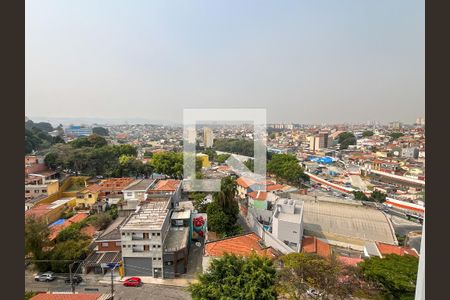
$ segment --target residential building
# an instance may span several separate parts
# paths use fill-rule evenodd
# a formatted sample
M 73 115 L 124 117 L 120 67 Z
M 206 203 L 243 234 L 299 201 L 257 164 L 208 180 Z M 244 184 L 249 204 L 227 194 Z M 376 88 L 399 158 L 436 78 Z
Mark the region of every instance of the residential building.
M 150 188 L 156 181 L 155 179 L 137 179 L 131 183 L 122 190 L 123 195 L 123 199 L 125 202 L 132 201 L 137 201 L 137 202 L 141 201 L 146 200 L 146 193 Z
M 148 202 L 141 206 L 138 211 L 130 215 L 120 229 L 121 235 L 122 254 L 125 276 L 144 276 L 163 277 L 163 245 L 170 228 L 170 196 L 164 200 Z
M 38 204 L 29 209 L 25 211 L 25 218 L 31 217 L 38 218 L 42 218 L 46 224 L 50 224 L 57 220 L 60 216 L 63 211 L 69 206 L 74 206 L 76 197 L 65 197 L 67 198 L 62 198 L 53 202 L 49 204 Z
M 127 219 L 124 217 L 118 217 L 99 235 L 95 241 L 96 247 L 94 251 L 85 259 L 84 264 L 84 273 L 88 273 L 92 271 L 96 274 L 103 274 L 107 271 L 103 264 L 115 263 L 119 263 L 122 259 L 121 252 L 122 249 L 121 244 L 121 239 L 120 228 L 124 223 Z
M 283 199 L 278 199 L 275 205 L 272 220 L 272 234 L 278 239 L 283 242 L 297 252 L 300 252 L 303 233 L 303 203 L 290 199 Z
M 97 184 L 93 184 L 80 191 L 77 192 L 76 201 L 76 206 L 80 208 L 92 208 L 92 206 L 97 202 L 101 190 L 101 186 Z
M 59 233 L 63 230 L 72 225 L 80 222 L 86 219 L 89 215 L 90 214 L 84 213 L 77 213 L 71 217 L 66 220 L 64 219 L 60 219 L 56 221 L 49 225 L 50 231 L 49 240 L 51 241 L 55 240 Z
M 42 196 L 49 196 L 54 194 L 59 191 L 59 180 L 46 180 L 41 177 L 33 176 L 25 181 L 30 184 L 25 184 L 25 200 L 27 201 Z
M 172 208 L 181 200 L 182 188 L 181 180 L 171 179 L 162 179 L 164 180 L 159 180 L 153 183 L 147 191 L 147 197 L 171 196 L 172 202 Z
M 366 257 L 373 257 L 373 256 L 382 258 L 390 254 L 394 254 L 402 256 L 405 255 L 409 255 L 419 257 L 418 253 L 415 249 L 394 245 L 378 242 L 371 241 L 365 243 L 363 252 Z
M 214 138 L 212 129 L 205 127 L 204 129 L 203 140 L 204 146 L 205 148 L 209 148 L 213 146 Z
M 196 156 L 196 157 L 200 159 L 202 163 L 202 168 L 207 168 L 211 166 L 211 164 L 209 160 L 209 156 L 205 154 L 201 153 L 197 153 Z
M 253 254 L 270 258 L 270 259 L 274 259 L 280 255 L 280 253 L 271 247 L 267 247 L 262 239 L 255 233 L 252 232 L 241 235 L 235 236 L 213 241 L 206 242 L 204 247 L 203 264 L 203 270 L 206 271 L 209 266 L 212 259 L 218 258 L 222 257 L 225 253 L 234 254 L 240 256 L 247 257 Z
M 82 125 L 70 125 L 69 127 L 65 128 L 65 134 L 69 136 L 76 137 L 87 136 L 92 135 L 92 128 Z

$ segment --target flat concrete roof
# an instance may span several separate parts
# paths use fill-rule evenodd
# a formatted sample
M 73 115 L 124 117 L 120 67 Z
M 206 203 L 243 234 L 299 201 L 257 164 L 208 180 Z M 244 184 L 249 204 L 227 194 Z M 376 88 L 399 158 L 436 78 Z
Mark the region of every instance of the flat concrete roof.
M 164 201 L 154 201 L 146 203 L 141 207 L 138 212 L 132 214 L 121 229 L 126 230 L 160 230 L 169 211 L 167 207 L 168 207 L 168 200 Z
M 304 213 L 303 218 L 304 228 L 309 234 L 318 233 L 328 239 L 351 244 L 357 242 L 357 244 L 364 245 L 366 241 L 378 241 L 390 244 L 395 244 L 395 237 L 392 226 L 387 218 L 381 211 L 363 206 L 349 205 L 345 204 L 321 201 L 304 201 L 303 205 Z
M 156 179 L 139 179 L 129 184 L 126 188 L 125 186 L 124 191 L 146 191 L 155 180 Z
M 171 217 L 171 219 L 179 220 L 182 219 L 190 219 L 191 213 L 191 211 L 189 210 L 186 210 L 182 211 L 174 211 Z
M 165 240 L 164 247 L 164 251 L 176 251 L 184 248 L 187 246 L 187 242 L 189 233 L 189 228 L 187 227 L 171 227 Z

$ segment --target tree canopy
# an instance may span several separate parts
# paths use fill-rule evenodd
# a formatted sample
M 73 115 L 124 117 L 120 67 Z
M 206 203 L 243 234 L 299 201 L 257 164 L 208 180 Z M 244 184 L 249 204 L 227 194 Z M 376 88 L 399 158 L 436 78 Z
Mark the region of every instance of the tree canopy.
M 401 256 L 393 254 L 384 256 L 384 258 L 372 257 L 360 263 L 359 265 L 365 278 L 382 286 L 387 296 L 392 296 L 396 299 L 414 299 L 415 287 L 418 269 L 418 258 L 408 255 Z
M 362 135 L 364 137 L 369 137 L 374 135 L 374 132 L 369 130 L 367 130 L 363 132 Z
M 134 146 L 126 144 L 122 145 L 108 145 L 106 140 L 102 137 L 95 135 L 88 137 L 83 137 L 75 140 L 67 144 L 57 144 L 51 147 L 44 160 L 48 167 L 52 169 L 66 169 L 86 175 L 93 176 L 99 175 L 107 177 L 142 176 L 149 176 L 153 172 L 152 168 L 149 164 L 145 164 L 136 158 L 137 150 Z
M 291 299 L 304 299 L 307 289 L 314 289 L 322 293 L 323 299 L 327 299 L 331 295 L 339 299 L 348 299 L 350 295 L 357 291 L 359 285 L 355 269 L 345 266 L 338 262 L 334 257 L 326 258 L 310 253 L 291 253 L 281 257 L 282 267 L 278 274 L 278 287 L 280 294 L 287 295 Z
M 237 187 L 234 178 L 229 176 L 222 179 L 221 182 L 221 191 L 213 193 L 213 201 L 207 205 L 206 211 L 208 215 L 208 225 L 211 231 L 214 231 L 222 235 L 228 236 L 236 234 L 239 230 L 236 224 L 238 218 L 239 210 L 238 204 L 235 198 Z
M 238 139 L 216 139 L 214 142 L 213 148 L 216 150 L 221 151 L 228 152 L 241 155 L 254 157 L 254 143 L 252 140 Z
M 340 149 L 347 149 L 349 145 L 356 145 L 356 138 L 353 133 L 349 132 L 342 132 L 338 137 L 338 142 L 340 145 Z
M 245 300 L 250 299 L 254 300 L 258 299 L 263 300 L 273 300 L 277 299 L 277 294 L 275 289 L 276 271 L 272 263 L 269 259 L 257 256 L 254 254 L 244 259 L 235 255 L 225 254 L 222 258 L 212 260 L 207 272 L 199 275 L 198 282 L 190 285 L 189 289 L 193 299 L 210 299 Z
M 300 165 L 298 159 L 294 155 L 288 154 L 273 154 L 271 158 L 267 164 L 267 171 L 282 180 L 294 185 L 299 185 L 302 181 L 306 181 L 310 178 L 304 173 L 303 169 Z
M 388 135 L 390 136 L 392 140 L 395 140 L 403 136 L 404 134 L 400 132 L 393 132 Z
M 109 133 L 108 129 L 107 129 L 103 127 L 93 127 L 92 130 L 93 133 L 98 135 L 101 136 L 108 136 L 109 134 Z

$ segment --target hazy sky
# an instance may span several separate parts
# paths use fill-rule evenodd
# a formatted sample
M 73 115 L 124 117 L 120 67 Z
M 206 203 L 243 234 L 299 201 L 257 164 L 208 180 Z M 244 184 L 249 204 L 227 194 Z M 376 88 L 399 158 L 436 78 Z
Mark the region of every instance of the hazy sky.
M 289 121 L 302 123 L 351 122 L 373 120 L 388 121 L 399 120 L 411 123 L 425 112 L 424 84 L 424 1 L 410 0 L 355 0 L 255 1 L 243 0 L 219 1 L 153 0 L 112 1 L 79 0 L 75 1 L 48 0 L 28 1 L 26 3 L 26 115 L 32 117 L 76 117 L 169 119 L 181 122 L 183 108 L 267 108 L 267 117 L 270 122 Z

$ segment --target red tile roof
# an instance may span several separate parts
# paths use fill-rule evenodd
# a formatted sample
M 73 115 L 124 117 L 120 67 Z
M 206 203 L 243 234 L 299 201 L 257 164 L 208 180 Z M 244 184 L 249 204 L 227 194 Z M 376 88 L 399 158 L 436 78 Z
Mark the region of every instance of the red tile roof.
M 241 256 L 247 256 L 251 255 L 253 251 L 257 254 L 262 256 L 266 256 L 272 258 L 277 257 L 272 249 L 273 248 L 264 248 L 260 245 L 258 241 L 261 240 L 255 233 L 250 233 L 242 235 L 228 238 L 211 242 L 207 242 L 205 245 L 205 255 L 208 256 L 219 257 L 227 253 L 233 254 Z
M 255 200 L 266 200 L 267 196 L 268 193 L 266 192 L 258 191 L 254 191 L 249 193 L 248 192 L 248 196 Z
M 43 216 L 50 211 L 50 205 L 48 204 L 40 204 L 33 207 L 25 212 L 25 217 L 33 217 L 38 218 Z
M 255 182 L 254 180 L 242 177 L 240 177 L 236 180 L 236 184 L 245 188 L 247 188 L 254 184 Z
M 96 228 L 92 225 L 88 225 L 88 226 L 82 228 L 81 231 L 84 234 L 90 237 L 93 237 L 96 232 L 97 232 Z
M 284 187 L 284 185 L 278 184 L 272 184 L 274 185 L 270 185 L 266 186 L 266 190 L 269 191 L 282 190 Z
M 55 239 L 60 232 L 71 225 L 75 223 L 78 223 L 85 219 L 89 216 L 87 213 L 78 213 L 68 219 L 63 223 L 59 225 L 52 226 L 50 229 L 50 233 L 49 238 L 51 241 Z
M 95 300 L 99 299 L 102 295 L 102 294 L 97 293 L 87 294 L 89 293 L 68 294 L 54 294 L 56 293 L 50 294 L 44 293 L 40 293 L 30 299 L 31 300 Z
M 179 180 L 172 179 L 168 179 L 166 180 L 162 180 L 158 181 L 155 187 L 150 189 L 150 191 L 171 191 L 175 192 L 180 184 L 182 182 Z
M 103 181 L 100 183 L 101 189 L 101 191 L 120 191 L 122 190 L 132 182 L 135 180 L 132 178 L 125 177 L 123 178 L 113 178 L 107 179 Z
M 376 245 L 378 249 L 382 255 L 395 254 L 402 256 L 405 255 L 409 255 L 413 256 L 418 257 L 418 254 L 413 249 L 399 246 L 376 242 Z
M 357 266 L 358 263 L 363 261 L 363 259 L 361 258 L 356 258 L 341 256 L 337 256 L 337 259 L 342 263 L 346 265 L 353 266 Z
M 302 252 L 309 253 L 314 253 L 321 256 L 326 257 L 328 257 L 331 253 L 331 249 L 330 245 L 312 236 L 304 236 L 302 242 Z

